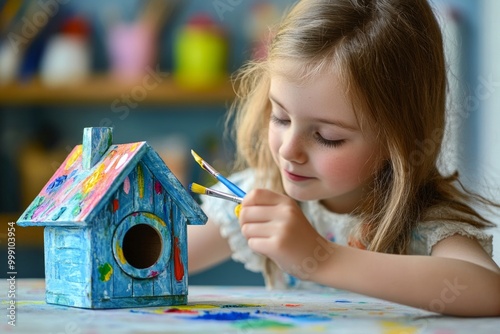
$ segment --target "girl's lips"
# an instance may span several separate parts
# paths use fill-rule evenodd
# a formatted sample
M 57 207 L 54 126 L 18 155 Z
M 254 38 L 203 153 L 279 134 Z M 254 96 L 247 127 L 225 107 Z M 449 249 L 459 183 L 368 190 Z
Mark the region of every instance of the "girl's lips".
M 285 170 L 284 171 L 284 172 L 288 179 L 292 180 L 297 182 L 304 181 L 312 179 L 312 177 L 308 177 L 302 176 L 295 174 L 292 173 Z

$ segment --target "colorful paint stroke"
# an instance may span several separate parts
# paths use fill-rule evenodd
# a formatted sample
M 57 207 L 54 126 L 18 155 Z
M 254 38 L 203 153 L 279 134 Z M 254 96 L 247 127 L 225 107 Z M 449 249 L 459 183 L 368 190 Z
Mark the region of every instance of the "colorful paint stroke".
M 262 287 L 191 286 L 189 304 L 182 306 L 121 309 L 101 311 L 84 311 L 66 307 L 48 305 L 44 301 L 43 280 L 21 280 L 17 282 L 17 313 L 24 316 L 18 318 L 15 329 L 5 322 L 0 324 L 0 332 L 44 333 L 54 332 L 54 328 L 72 329 L 76 328 L 83 333 L 129 334 L 137 333 L 327 333 L 422 334 L 484 334 L 497 333 L 500 326 L 500 318 L 461 318 L 438 315 L 434 313 L 344 291 L 334 289 L 314 291 L 293 290 L 285 291 L 269 291 Z M 9 302 L 8 297 L 5 293 L 0 299 L 0 305 L 7 307 Z M 7 282 L 0 282 L 0 290 L 8 291 Z
M 22 218 L 24 220 L 37 221 L 41 222 L 58 220 L 65 221 L 84 221 L 87 216 L 109 191 L 116 179 L 135 155 L 145 148 L 143 143 L 124 144 L 111 146 L 109 152 L 103 157 L 102 161 L 89 170 L 82 169 L 82 145 L 75 147 L 60 167 L 41 191 L 34 202 L 28 208 Z

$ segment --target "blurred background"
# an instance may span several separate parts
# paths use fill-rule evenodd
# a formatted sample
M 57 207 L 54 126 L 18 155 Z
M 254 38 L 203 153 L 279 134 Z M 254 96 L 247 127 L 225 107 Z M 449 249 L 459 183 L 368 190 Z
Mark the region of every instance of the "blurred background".
M 84 126 L 112 126 L 115 144 L 148 140 L 184 185 L 192 181 L 208 185 L 213 181 L 191 159 L 189 152 L 192 148 L 221 171 L 227 171 L 233 149 L 232 141 L 224 135 L 223 117 L 234 95 L 229 77 L 246 61 L 265 56 L 264 44 L 270 28 L 296 0 L 114 0 L 100 1 L 42 0 L 32 1 L 0 0 L 0 268 L 6 268 L 6 242 L 7 222 L 16 220 L 43 187 L 75 145 L 81 144 Z M 499 23 L 494 22 L 500 14 L 500 2 L 495 0 L 433 0 L 446 37 L 446 49 L 450 75 L 450 121 L 442 167 L 444 171 L 459 170 L 467 187 L 500 201 L 500 147 L 496 134 L 500 121 L 500 64 L 496 61 L 500 50 Z M 20 228 L 16 229 L 16 262 L 18 277 L 44 277 L 42 228 Z M 247 272 L 241 264 L 229 261 L 206 272 L 189 277 L 190 284 L 262 285 L 261 275 Z M 498 228 L 492 232 L 496 235 L 495 261 L 500 261 L 500 235 Z M 0 271 L 0 277 L 6 277 L 6 269 Z M 492 218 L 500 224 L 498 215 Z

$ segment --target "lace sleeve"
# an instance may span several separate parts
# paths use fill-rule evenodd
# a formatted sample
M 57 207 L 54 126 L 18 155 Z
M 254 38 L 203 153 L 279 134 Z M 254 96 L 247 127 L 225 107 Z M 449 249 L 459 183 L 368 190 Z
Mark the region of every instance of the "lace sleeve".
M 433 247 L 435 244 L 444 239 L 453 235 L 457 234 L 471 238 L 475 238 L 489 255 L 492 256 L 492 236 L 486 233 L 482 230 L 469 224 L 461 222 L 441 222 L 436 222 L 420 223 L 414 231 L 412 237 L 412 241 L 410 247 L 412 254 L 417 255 L 430 255 Z
M 246 269 L 256 272 L 262 272 L 264 268 L 265 258 L 261 255 L 254 252 L 249 248 L 246 238 L 241 234 L 239 222 L 234 213 L 234 209 L 237 204 L 226 200 L 205 196 L 203 196 L 201 206 L 203 210 L 207 215 L 209 219 L 219 226 L 221 235 L 228 240 L 229 245 L 232 251 L 232 259 L 239 262 L 243 263 Z M 245 191 L 251 189 L 253 181 L 253 175 L 249 169 L 241 172 L 233 174 L 229 179 Z M 230 193 L 220 182 L 211 188 Z

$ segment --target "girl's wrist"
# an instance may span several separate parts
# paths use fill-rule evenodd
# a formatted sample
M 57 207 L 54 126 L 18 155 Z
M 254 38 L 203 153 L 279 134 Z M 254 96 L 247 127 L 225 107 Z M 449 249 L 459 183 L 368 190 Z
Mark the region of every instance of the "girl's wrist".
M 303 270 L 307 275 L 309 280 L 325 285 L 331 286 L 333 284 L 324 284 L 332 280 L 332 275 L 335 271 L 335 264 L 341 247 L 335 243 L 327 240 L 322 237 L 318 237 L 316 240 L 317 244 L 312 253 L 312 256 L 303 259 L 301 266 Z

